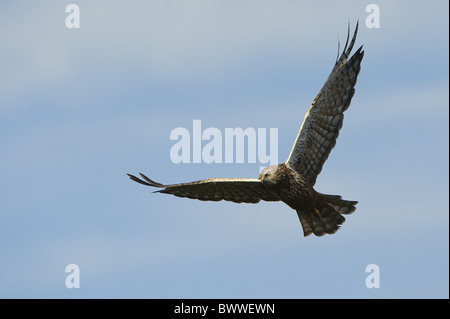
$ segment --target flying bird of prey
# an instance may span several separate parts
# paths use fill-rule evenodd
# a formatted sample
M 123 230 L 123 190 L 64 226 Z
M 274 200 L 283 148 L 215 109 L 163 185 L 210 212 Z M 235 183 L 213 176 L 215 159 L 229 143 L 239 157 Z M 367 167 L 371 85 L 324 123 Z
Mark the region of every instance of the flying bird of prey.
M 357 24 L 352 38 L 349 44 L 350 32 L 349 28 L 346 43 L 342 54 L 338 57 L 329 77 L 307 111 L 298 134 L 288 158 L 284 163 L 264 168 L 257 179 L 241 178 L 214 178 L 187 183 L 164 185 L 153 181 L 141 173 L 143 180 L 128 174 L 131 179 L 144 185 L 160 188 L 157 192 L 206 201 L 217 201 L 224 200 L 239 203 L 257 203 L 262 200 L 267 201 L 282 201 L 296 211 L 302 226 L 305 237 L 313 233 L 317 236 L 335 233 L 345 220 L 344 215 L 354 212 L 357 201 L 351 201 L 343 200 L 339 195 L 328 195 L 317 192 L 313 187 L 324 163 L 335 145 L 338 135 L 343 123 L 344 113 L 349 106 L 355 91 L 354 87 L 356 83 L 364 53 L 362 46 L 350 57 L 351 52 L 355 42 L 358 28 Z

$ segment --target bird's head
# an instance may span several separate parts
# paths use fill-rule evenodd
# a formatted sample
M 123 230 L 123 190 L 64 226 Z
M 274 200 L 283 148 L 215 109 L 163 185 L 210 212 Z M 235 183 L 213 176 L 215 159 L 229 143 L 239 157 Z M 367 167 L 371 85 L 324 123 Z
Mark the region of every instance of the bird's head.
M 262 182 L 270 184 L 275 184 L 276 182 L 277 174 L 274 173 L 276 173 L 278 169 L 278 165 L 271 165 L 266 167 L 260 172 L 259 178 Z

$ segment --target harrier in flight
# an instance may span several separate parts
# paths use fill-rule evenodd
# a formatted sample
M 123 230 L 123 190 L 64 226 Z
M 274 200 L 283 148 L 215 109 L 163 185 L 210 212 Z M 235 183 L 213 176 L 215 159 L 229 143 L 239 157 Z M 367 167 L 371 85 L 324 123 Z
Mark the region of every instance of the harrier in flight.
M 133 181 L 149 186 L 160 188 L 157 192 L 206 201 L 217 201 L 224 200 L 239 203 L 257 203 L 261 200 L 268 201 L 282 201 L 296 211 L 303 228 L 304 237 L 313 233 L 317 236 L 335 233 L 345 220 L 344 215 L 354 212 L 357 201 L 343 200 L 339 195 L 328 195 L 317 192 L 313 187 L 324 163 L 335 145 L 341 128 L 343 124 L 344 112 L 349 106 L 355 91 L 354 87 L 356 83 L 364 53 L 362 46 L 350 57 L 351 52 L 355 42 L 358 28 L 357 24 L 352 38 L 349 44 L 350 28 L 348 31 L 347 40 L 342 54 L 338 57 L 329 77 L 307 111 L 300 129 L 289 156 L 285 163 L 264 168 L 258 178 L 214 178 L 187 183 L 164 185 L 153 181 L 143 174 L 141 180 L 135 176 L 127 174 Z

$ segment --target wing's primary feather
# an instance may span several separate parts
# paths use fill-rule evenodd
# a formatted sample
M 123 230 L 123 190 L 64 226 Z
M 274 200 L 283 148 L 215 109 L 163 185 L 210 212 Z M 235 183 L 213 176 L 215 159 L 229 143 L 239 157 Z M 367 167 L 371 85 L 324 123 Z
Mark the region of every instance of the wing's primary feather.
M 355 91 L 354 89 L 360 69 L 360 64 L 364 56 L 364 52 L 361 46 L 350 59 L 348 59 L 355 43 L 358 27 L 357 23 L 353 37 L 348 46 L 349 34 L 343 51 L 340 57 L 336 62 L 331 73 L 320 91 L 307 111 L 300 129 L 286 164 L 303 175 L 313 187 L 317 177 L 321 171 L 324 163 L 335 145 L 338 135 L 343 123 L 344 112 L 349 106 Z
M 180 197 L 184 197 L 206 201 L 217 201 L 224 200 L 239 203 L 257 203 L 261 200 L 270 201 L 280 201 L 277 197 L 265 187 L 259 179 L 215 178 L 186 183 L 167 185 L 157 183 L 151 180 L 143 174 L 140 174 L 144 181 L 135 176 L 128 174 L 131 179 L 144 185 L 164 188 L 155 192 L 171 194 Z

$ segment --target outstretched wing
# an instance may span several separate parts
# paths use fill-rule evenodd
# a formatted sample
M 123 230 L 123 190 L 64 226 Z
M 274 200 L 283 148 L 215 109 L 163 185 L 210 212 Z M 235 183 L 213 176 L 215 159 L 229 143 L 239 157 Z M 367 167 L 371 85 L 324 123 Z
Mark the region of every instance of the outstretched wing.
M 239 203 L 257 203 L 261 200 L 270 201 L 279 201 L 272 192 L 269 191 L 259 179 L 239 179 L 215 178 L 186 183 L 167 185 L 154 182 L 144 175 L 140 173 L 142 180 L 133 175 L 127 174 L 131 179 L 144 185 L 164 188 L 155 192 L 171 194 L 180 197 L 184 197 L 206 201 L 217 201 L 224 200 Z
M 345 47 L 324 85 L 306 113 L 301 127 L 286 164 L 303 175 L 312 186 L 315 184 L 317 177 L 321 171 L 324 163 L 335 145 L 338 135 L 343 123 L 344 112 L 349 106 L 355 91 L 354 89 L 360 69 L 360 64 L 364 56 L 364 52 L 361 46 L 350 59 L 348 59 L 356 39 L 358 25 L 357 23 L 353 37 L 348 46 L 350 27 L 349 29 Z

